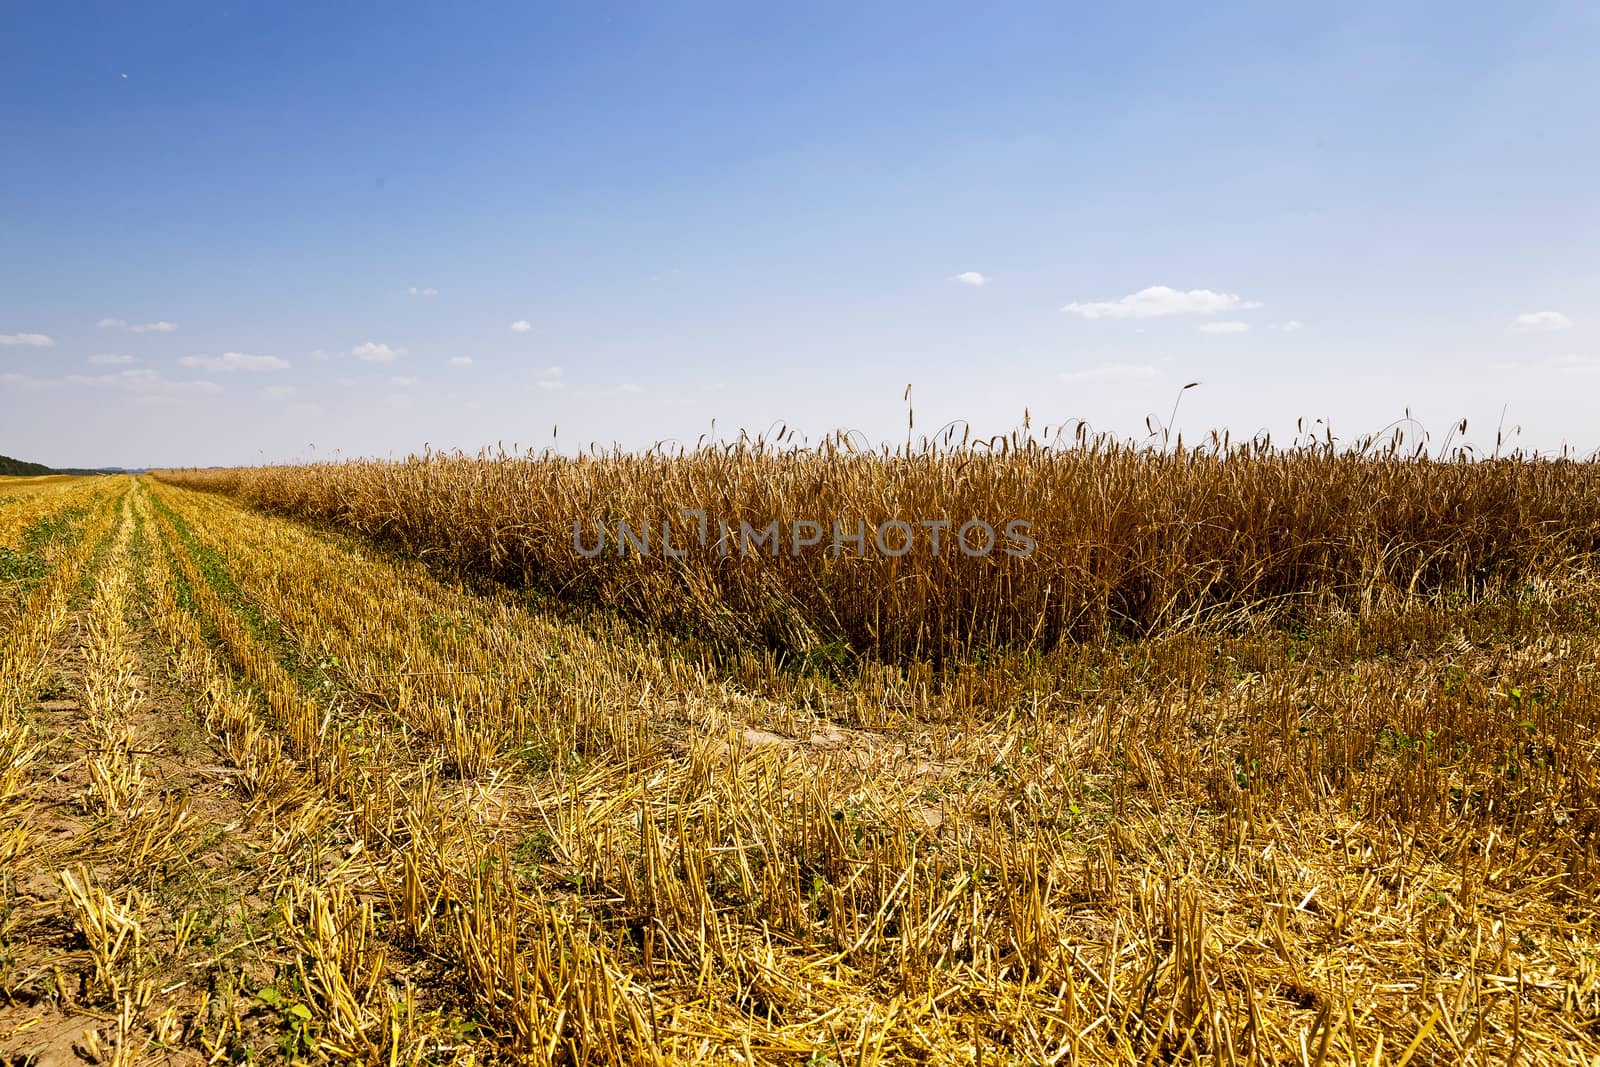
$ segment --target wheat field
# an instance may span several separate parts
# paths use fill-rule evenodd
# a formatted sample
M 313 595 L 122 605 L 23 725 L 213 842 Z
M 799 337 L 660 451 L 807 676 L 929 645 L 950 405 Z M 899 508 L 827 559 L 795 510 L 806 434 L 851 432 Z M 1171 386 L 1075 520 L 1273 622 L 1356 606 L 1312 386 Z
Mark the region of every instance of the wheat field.
M 42 481 L 0 491 L 0 1063 L 209 1063 L 1278 1064 L 1600 1064 L 1600 580 L 1600 470 L 1590 463 L 1522 457 L 1475 461 L 1317 446 L 1150 450 L 1096 440 L 1048 450 L 1016 440 L 872 453 L 838 440 L 812 451 L 759 443 L 642 455 L 421 455 L 410 460 Z M 1029 555 L 803 550 L 741 552 L 692 542 L 684 555 L 576 552 L 572 529 L 671 522 L 686 509 L 738 523 L 1027 520 Z

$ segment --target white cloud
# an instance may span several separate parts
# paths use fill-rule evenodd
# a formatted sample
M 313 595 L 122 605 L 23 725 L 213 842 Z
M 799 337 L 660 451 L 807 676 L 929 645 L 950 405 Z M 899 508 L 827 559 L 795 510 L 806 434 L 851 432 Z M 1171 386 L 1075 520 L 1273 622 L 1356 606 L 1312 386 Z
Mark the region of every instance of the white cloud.
M 536 384 L 538 388 L 549 390 L 559 390 L 564 388 L 563 369 L 558 366 L 551 366 L 540 372 Z
M 980 287 L 986 285 L 989 279 L 984 274 L 974 271 L 967 271 L 952 276 L 952 280 L 971 286 Z
M 16 333 L 18 334 L 0 335 L 0 345 L 11 346 L 53 347 L 57 344 L 54 339 L 47 335 L 35 333 Z
M 259 395 L 269 400 L 285 400 L 296 394 L 296 387 L 288 385 L 274 385 L 259 390 Z
M 1261 302 L 1247 301 L 1236 295 L 1201 289 L 1181 291 L 1165 286 L 1153 286 L 1111 301 L 1067 304 L 1061 309 L 1085 319 L 1146 319 L 1178 314 L 1212 314 L 1217 312 L 1247 310 L 1261 307 Z
M 139 334 L 156 332 L 161 333 L 172 332 L 177 329 L 177 325 L 167 321 L 160 321 L 138 324 L 131 324 L 125 320 L 113 318 L 103 318 L 96 324 L 102 329 L 119 329 L 129 333 Z
M 1063 384 L 1076 384 L 1094 382 L 1136 381 L 1152 379 L 1158 376 L 1160 372 L 1153 366 L 1116 363 L 1075 371 L 1062 372 L 1058 377 Z
M 203 380 L 175 380 L 164 377 L 160 371 L 150 368 L 133 368 L 114 373 L 94 374 L 72 374 L 58 378 L 40 378 L 16 374 L 0 375 L 0 382 L 32 389 L 49 389 L 61 387 L 104 389 L 129 393 L 145 399 L 191 395 L 210 395 L 222 392 L 222 387 L 216 383 Z
M 253 355 L 235 352 L 229 352 L 219 356 L 196 355 L 182 357 L 177 361 L 180 366 L 226 372 L 242 371 L 249 372 L 266 372 L 287 369 L 292 365 L 286 360 L 271 355 Z
M 1525 374 L 1532 373 L 1588 373 L 1600 370 L 1600 356 L 1576 353 L 1563 353 L 1534 361 L 1518 360 L 1505 360 L 1492 362 L 1488 365 L 1491 369 Z
M 408 294 L 414 297 L 430 297 L 437 296 L 439 292 L 438 288 L 412 286 L 407 289 Z
M 311 358 L 316 361 L 326 361 L 332 359 L 340 359 L 344 358 L 344 353 L 339 351 L 331 352 L 320 349 L 315 349 L 310 354 Z
M 1518 315 L 1512 324 L 1512 329 L 1521 332 L 1548 331 L 1567 329 L 1573 327 L 1573 321 L 1567 316 L 1557 311 L 1541 311 Z
M 531 323 L 527 320 L 518 320 L 510 323 L 510 331 L 518 333 L 524 333 L 529 332 L 532 328 Z
M 414 385 L 418 382 L 418 378 L 414 376 L 395 376 L 388 379 L 391 385 L 397 387 L 409 387 Z
M 389 344 L 370 341 L 352 348 L 351 355 L 356 359 L 368 362 L 376 362 L 385 363 L 394 361 L 404 350 L 392 348 Z
M 456 356 L 449 359 L 449 365 L 459 367 L 469 366 L 473 364 L 473 358 L 466 356 Z
M 624 383 L 618 386 L 618 392 L 630 394 L 638 394 L 643 392 L 642 386 L 632 383 Z
M 1250 328 L 1248 323 L 1236 321 L 1220 321 L 1201 324 L 1198 328 L 1200 332 L 1210 334 L 1236 334 L 1248 332 Z
M 1281 330 L 1286 333 L 1291 332 L 1295 332 L 1303 328 L 1303 323 L 1297 320 L 1291 320 L 1281 325 Z
M 87 362 L 92 365 L 109 366 L 131 364 L 137 362 L 136 358 L 130 355 L 106 354 L 90 356 Z

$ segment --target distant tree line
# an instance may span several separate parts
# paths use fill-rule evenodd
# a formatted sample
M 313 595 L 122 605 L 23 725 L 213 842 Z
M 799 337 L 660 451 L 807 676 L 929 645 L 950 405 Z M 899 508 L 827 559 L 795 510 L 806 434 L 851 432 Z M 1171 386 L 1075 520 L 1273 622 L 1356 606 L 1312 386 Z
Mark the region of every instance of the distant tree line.
M 142 473 L 142 471 L 114 467 L 90 469 L 78 468 L 51 468 L 41 464 L 19 460 L 8 456 L 0 455 L 0 476 L 34 476 L 55 474 L 76 475 L 102 475 L 109 474 Z
M 19 476 L 46 475 L 56 473 L 51 469 L 41 464 L 23 461 L 6 456 L 0 454 L 0 476 Z

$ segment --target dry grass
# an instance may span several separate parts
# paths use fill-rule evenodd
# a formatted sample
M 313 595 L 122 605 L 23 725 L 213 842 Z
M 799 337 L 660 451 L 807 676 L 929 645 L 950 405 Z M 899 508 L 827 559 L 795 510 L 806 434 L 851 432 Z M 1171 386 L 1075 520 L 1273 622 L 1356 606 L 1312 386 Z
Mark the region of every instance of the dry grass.
M 47 475 L 15 476 L 0 476 L 0 499 L 18 495 L 27 495 L 43 487 L 63 485 L 74 482 L 82 482 L 84 479 L 69 475 Z
M 1387 457 L 1359 476 L 1411 502 L 1328 516 L 1327 544 L 1299 556 L 1330 565 L 1395 513 L 1413 525 L 1357 582 L 1305 575 L 1291 612 L 1263 611 L 1257 585 L 1228 598 L 1189 583 L 1187 608 L 1059 633 L 976 655 L 998 631 L 942 630 L 961 660 L 932 665 L 873 631 L 874 656 L 828 672 L 797 668 L 754 641 L 709 646 L 639 620 L 677 619 L 643 599 L 623 616 L 541 607 L 519 590 L 467 586 L 360 538 L 259 513 L 224 497 L 141 479 L 98 497 L 71 549 L 55 553 L 0 658 L 0 867 L 40 876 L 0 882 L 0 1055 L 45 1055 L 62 1044 L 95 1061 L 246 1061 L 847 1064 L 1164 1063 L 1600 1063 L 1600 586 L 1584 570 L 1588 467 L 1521 460 L 1479 469 Z M 1248 477 L 1305 488 L 1341 469 L 1337 457 L 1199 459 L 1116 454 L 1083 469 L 1210 485 L 1184 506 L 1249 498 Z M 437 477 L 466 461 L 431 459 L 393 468 L 340 467 L 244 476 L 236 485 L 380 486 L 407 470 Z M 1264 549 L 1124 519 L 1116 552 L 1156 564 L 1180 542 L 1264 564 Z M 583 464 L 480 469 L 480 478 L 577 477 Z M 860 503 L 874 480 L 840 458 L 833 470 Z M 774 474 L 778 459 L 747 455 L 734 464 Z M 1057 461 L 1011 455 L 1032 477 Z M 638 485 L 635 499 L 667 500 L 669 488 Z M 927 567 L 914 582 L 956 581 Z
M 1391 597 L 1444 591 L 1481 595 L 1592 557 L 1600 544 L 1600 466 L 1516 458 L 1487 462 L 1433 461 L 1392 445 L 1358 452 L 1315 443 L 1283 451 L 1264 443 L 1162 451 L 1101 439 L 1050 449 L 1021 436 L 992 443 L 937 442 L 892 454 L 856 452 L 843 437 L 814 450 L 783 449 L 760 442 L 674 454 L 509 457 L 430 454 L 399 462 L 161 473 L 173 484 L 226 491 L 265 510 L 332 523 L 391 542 L 408 553 L 477 574 L 543 587 L 564 597 L 618 606 L 636 618 L 740 645 L 753 636 L 779 651 L 804 652 L 839 645 L 891 660 L 961 657 L 982 646 L 1034 647 L 1149 633 L 1205 617 L 1365 608 Z M 833 536 L 893 520 L 909 523 L 917 535 L 912 551 L 900 558 L 857 549 Z M 589 549 L 602 526 L 618 544 L 617 522 L 653 531 L 652 555 L 643 559 L 609 551 L 589 559 L 575 549 L 574 525 Z M 958 530 L 971 519 L 996 527 L 1002 547 L 980 558 L 952 549 Z M 1038 549 L 1025 557 L 1006 554 L 1003 529 L 1012 520 L 1028 521 Z M 742 523 L 759 532 L 775 521 L 785 547 L 775 557 L 765 542 L 741 553 Z M 821 524 L 823 543 L 793 551 L 796 520 Z M 685 558 L 666 559 L 659 536 L 666 522 Z M 948 522 L 937 554 L 927 523 Z M 721 522 L 733 532 L 733 552 L 718 546 Z M 888 531 L 884 544 L 897 551 L 902 533 Z M 987 536 L 974 527 L 968 542 L 976 550 Z

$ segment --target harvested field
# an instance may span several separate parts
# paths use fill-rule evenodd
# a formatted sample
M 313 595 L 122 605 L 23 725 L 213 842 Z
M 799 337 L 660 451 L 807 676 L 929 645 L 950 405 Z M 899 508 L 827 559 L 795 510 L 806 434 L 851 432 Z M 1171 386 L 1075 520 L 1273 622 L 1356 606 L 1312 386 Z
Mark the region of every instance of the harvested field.
M 1600 1063 L 1600 583 L 1593 572 L 1600 490 L 1592 465 L 1520 459 L 1474 465 L 1312 452 L 1176 457 L 1124 451 L 927 458 L 745 453 L 563 462 L 456 458 L 52 482 L 0 497 L 1 560 L 14 560 L 0 617 L 0 1060 L 43 1064 L 268 1061 L 844 1064 L 848 1063 Z M 582 558 L 571 551 L 570 523 L 699 508 L 736 519 L 960 516 L 982 502 L 994 520 L 1029 519 L 1041 552 L 1026 559 L 789 555 Z

